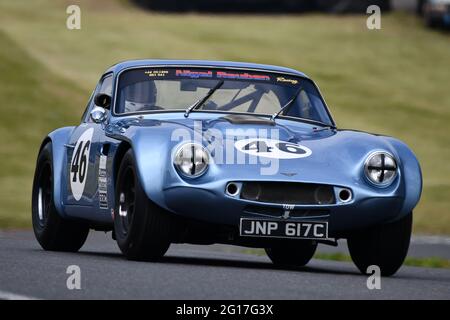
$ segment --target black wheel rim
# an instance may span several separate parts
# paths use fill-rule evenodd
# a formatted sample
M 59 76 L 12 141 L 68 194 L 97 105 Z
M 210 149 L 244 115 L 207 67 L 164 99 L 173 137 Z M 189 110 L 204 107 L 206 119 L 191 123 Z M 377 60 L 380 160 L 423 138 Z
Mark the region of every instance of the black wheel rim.
M 40 227 L 44 227 L 45 225 L 51 209 L 53 199 L 52 184 L 52 177 L 51 166 L 49 162 L 44 163 L 40 172 L 37 193 L 37 220 Z
M 122 181 L 120 184 L 118 195 L 118 210 L 121 227 L 123 234 L 127 235 L 131 226 L 134 214 L 136 197 L 135 190 L 135 177 L 133 168 L 130 166 L 126 168 L 122 177 Z

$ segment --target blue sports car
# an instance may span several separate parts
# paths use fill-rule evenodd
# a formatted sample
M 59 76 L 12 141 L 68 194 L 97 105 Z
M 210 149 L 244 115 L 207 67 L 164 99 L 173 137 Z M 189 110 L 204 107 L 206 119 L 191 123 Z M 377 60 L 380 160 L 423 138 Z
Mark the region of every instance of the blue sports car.
M 279 265 L 303 266 L 311 259 L 319 243 L 337 245 L 337 239 L 346 239 L 352 259 L 363 274 L 371 264 L 379 266 L 383 275 L 392 275 L 401 267 L 408 250 L 412 225 L 412 212 L 420 198 L 422 186 L 421 170 L 415 155 L 403 142 L 391 137 L 337 128 L 317 85 L 303 73 L 287 68 L 249 63 L 178 60 L 134 60 L 115 64 L 102 75 L 88 103 L 78 126 L 60 128 L 48 134 L 42 142 L 37 161 L 32 194 L 32 219 L 35 236 L 44 250 L 77 251 L 82 247 L 90 229 L 110 232 L 127 259 L 153 261 L 163 257 L 171 243 L 213 244 L 218 243 L 264 248 L 272 262 Z

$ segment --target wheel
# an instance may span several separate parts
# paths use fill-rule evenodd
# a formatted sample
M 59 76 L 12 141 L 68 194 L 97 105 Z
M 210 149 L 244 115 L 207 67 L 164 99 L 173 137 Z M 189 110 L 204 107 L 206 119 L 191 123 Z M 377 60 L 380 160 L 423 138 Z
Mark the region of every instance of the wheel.
M 82 222 L 63 219 L 58 213 L 55 207 L 53 197 L 53 174 L 52 151 L 52 145 L 50 141 L 42 149 L 39 154 L 34 177 L 32 193 L 32 223 L 35 237 L 44 250 L 77 252 L 84 244 L 89 232 L 89 226 Z
M 300 241 L 290 242 L 286 243 L 277 245 L 270 248 L 266 248 L 265 250 L 268 256 L 275 265 L 294 266 L 300 267 L 306 265 L 310 260 L 313 256 L 315 252 L 317 247 L 317 243 L 313 241 L 307 240 L 298 240 Z
M 379 266 L 382 276 L 390 276 L 396 273 L 403 263 L 408 251 L 410 241 L 412 226 L 412 212 L 404 217 L 397 221 L 371 228 L 351 235 L 347 240 L 348 246 L 352 260 L 358 268 L 363 274 L 367 274 L 367 268 L 371 265 L 375 265 Z
M 130 148 L 126 153 L 123 158 L 119 168 L 115 190 L 114 227 L 117 244 L 124 255 L 131 260 L 154 261 L 160 259 L 166 252 L 170 245 L 170 227 L 171 223 L 169 214 L 148 199 L 140 183 L 136 170 L 136 164 L 133 152 Z

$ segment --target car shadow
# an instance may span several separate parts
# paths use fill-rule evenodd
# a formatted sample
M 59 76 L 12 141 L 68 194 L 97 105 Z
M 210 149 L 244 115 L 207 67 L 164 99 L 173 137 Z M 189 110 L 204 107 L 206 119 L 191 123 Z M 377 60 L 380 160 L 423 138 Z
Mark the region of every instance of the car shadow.
M 166 263 L 181 264 L 205 266 L 239 268 L 259 270 L 268 270 L 287 271 L 298 272 L 321 273 L 333 274 L 360 275 L 360 272 L 333 270 L 325 268 L 306 266 L 302 267 L 284 266 L 279 266 L 275 265 L 270 262 L 249 261 L 243 260 L 214 258 L 192 257 L 167 256 L 162 258 L 158 263 Z
M 219 267 L 245 269 L 264 270 L 283 271 L 298 272 L 319 273 L 341 275 L 362 275 L 357 271 L 337 270 L 333 270 L 329 268 L 324 268 L 313 266 L 296 267 L 290 266 L 278 266 L 274 265 L 270 262 L 258 261 L 243 260 L 218 258 L 214 257 L 188 257 L 173 255 L 168 255 L 155 262 L 144 262 L 129 261 L 136 263 L 175 264 L 181 265 L 202 266 Z M 101 257 L 106 258 L 126 260 L 121 253 L 90 251 L 78 251 L 77 255 Z
M 338 263 L 346 264 L 346 262 L 329 261 L 330 267 L 322 267 L 309 265 L 302 267 L 280 266 L 273 265 L 271 262 L 259 261 L 253 261 L 245 260 L 245 255 L 241 261 L 234 257 L 230 259 L 211 257 L 188 257 L 176 255 L 172 255 L 166 256 L 156 262 L 134 261 L 129 261 L 119 252 L 84 251 L 80 251 L 76 253 L 68 253 L 58 252 L 57 254 L 64 254 L 74 256 L 79 255 L 79 256 L 103 258 L 130 263 L 149 264 L 165 264 L 199 266 L 221 267 L 228 268 L 278 271 L 291 272 L 302 272 L 320 274 L 343 275 L 349 275 L 363 277 L 368 277 L 355 270 L 343 270 L 331 269 Z M 433 281 L 448 281 L 436 276 L 430 276 L 422 274 L 417 274 L 412 275 L 409 271 L 400 269 L 398 273 L 388 279 L 414 280 Z M 31 250 L 34 252 L 46 252 L 55 254 L 54 252 L 43 251 L 37 248 Z M 318 260 L 313 259 L 313 263 Z M 322 262 L 327 264 L 327 261 Z
M 176 255 L 169 255 L 156 262 L 149 262 L 129 261 L 119 252 L 84 251 L 80 251 L 75 253 L 43 251 L 41 248 L 27 248 L 26 251 L 62 255 L 79 256 L 103 258 L 114 260 L 118 262 L 136 263 L 143 264 L 178 264 L 196 266 L 205 266 L 231 268 L 243 269 L 264 270 L 295 272 L 301 272 L 321 274 L 342 275 L 350 275 L 364 277 L 368 277 L 355 270 L 341 270 L 333 269 L 337 263 L 347 264 L 345 262 L 329 261 L 330 267 L 322 267 L 309 265 L 302 267 L 278 266 L 274 265 L 270 262 L 260 261 L 252 261 L 246 260 L 244 255 L 242 260 L 239 260 L 234 256 L 230 259 L 211 257 L 188 257 Z M 404 270 L 404 266 L 398 273 L 388 279 L 414 280 L 433 281 L 441 281 L 450 282 L 450 276 L 449 280 L 440 278 L 442 275 L 411 274 L 410 270 Z M 318 260 L 313 259 L 313 263 Z M 322 262 L 327 264 L 327 261 Z M 255 257 L 250 255 L 249 257 Z

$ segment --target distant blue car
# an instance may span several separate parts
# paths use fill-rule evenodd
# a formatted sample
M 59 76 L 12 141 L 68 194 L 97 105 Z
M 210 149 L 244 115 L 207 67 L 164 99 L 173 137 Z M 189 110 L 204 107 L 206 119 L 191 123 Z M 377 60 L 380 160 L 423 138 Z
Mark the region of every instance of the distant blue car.
M 204 244 L 221 243 L 264 248 L 272 261 L 280 265 L 303 266 L 312 258 L 318 243 L 337 245 L 337 239 L 346 238 L 352 259 L 363 274 L 369 265 L 378 265 L 383 275 L 392 275 L 400 268 L 407 253 L 412 227 L 412 212 L 421 195 L 422 181 L 420 166 L 412 151 L 403 142 L 390 137 L 337 128 L 317 86 L 303 73 L 287 68 L 256 64 L 229 62 L 162 60 L 137 60 L 116 64 L 105 72 L 94 91 L 78 126 L 61 128 L 52 132 L 43 140 L 37 161 L 32 195 L 32 221 L 37 240 L 45 250 L 78 251 L 84 243 L 90 229 L 110 231 L 124 255 L 129 259 L 152 261 L 162 258 L 172 242 Z
M 434 28 L 439 27 L 450 28 L 450 0 L 427 0 L 423 1 L 423 5 L 422 9 L 424 17 L 425 22 L 428 27 Z

